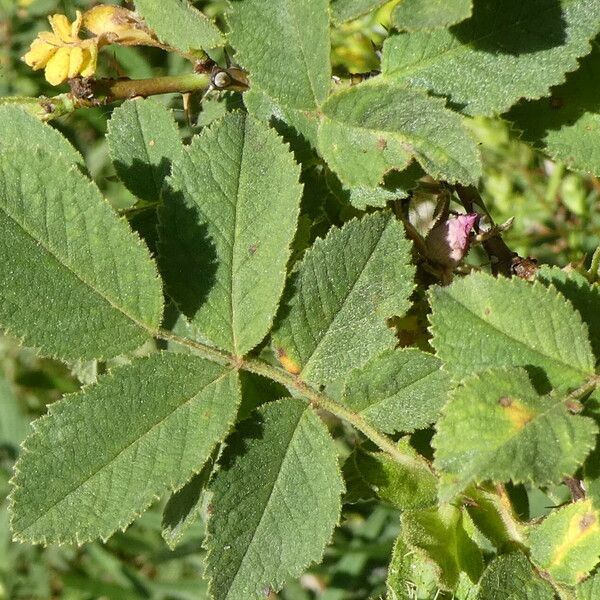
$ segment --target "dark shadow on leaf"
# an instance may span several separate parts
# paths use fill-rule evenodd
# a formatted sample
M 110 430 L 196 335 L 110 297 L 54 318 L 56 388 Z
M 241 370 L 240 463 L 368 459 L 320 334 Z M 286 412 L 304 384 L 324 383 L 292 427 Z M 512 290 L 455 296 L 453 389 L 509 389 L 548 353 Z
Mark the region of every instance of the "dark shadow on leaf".
M 566 42 L 566 24 L 559 0 L 475 0 L 471 18 L 451 28 L 451 32 L 464 44 L 469 44 L 473 49 L 494 54 L 505 54 L 516 55 L 533 53 L 561 46 Z
M 245 456 L 248 451 L 248 441 L 253 440 L 259 440 L 264 438 L 264 416 L 259 412 L 253 412 L 250 418 L 238 423 L 236 429 L 227 440 L 225 449 L 219 462 L 221 470 L 226 471 L 232 469 L 238 458 Z
M 158 260 L 159 269 L 165 283 L 166 291 L 184 315 L 191 320 L 205 301 L 209 292 L 215 283 L 218 260 L 215 245 L 211 239 L 204 218 L 197 207 L 188 203 L 181 192 L 168 189 L 165 193 L 159 217 L 160 224 L 159 229 Z
M 505 118 L 514 124 L 517 129 L 523 132 L 524 139 L 537 144 L 551 131 L 559 131 L 566 126 L 573 125 L 586 113 L 600 113 L 600 96 L 597 91 L 597 82 L 600 77 L 600 36 L 594 41 L 592 53 L 581 60 L 578 70 L 568 74 L 563 85 L 552 87 L 551 96 L 532 101 L 522 101 L 505 114 Z M 591 131 L 590 135 L 596 140 L 597 131 Z
M 126 187 L 130 191 L 137 197 L 148 202 L 155 202 L 159 201 L 165 178 L 171 173 L 171 160 L 166 157 L 162 157 L 158 165 L 152 164 L 135 159 L 131 164 L 127 164 L 120 161 L 115 161 L 114 166 L 119 177 Z
M 524 365 L 524 368 L 527 372 L 530 380 L 537 393 L 540 395 L 544 395 L 550 393 L 553 388 L 544 370 L 540 367 L 532 365 Z

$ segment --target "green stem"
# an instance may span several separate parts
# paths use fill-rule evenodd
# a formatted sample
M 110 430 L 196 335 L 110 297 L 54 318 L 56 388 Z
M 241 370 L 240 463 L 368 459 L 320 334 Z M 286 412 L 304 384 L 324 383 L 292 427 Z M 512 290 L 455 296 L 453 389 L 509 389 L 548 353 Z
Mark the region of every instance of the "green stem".
M 94 96 L 99 99 L 103 98 L 109 102 L 125 99 L 170 93 L 188 93 L 205 90 L 210 84 L 210 75 L 206 73 L 197 74 L 192 73 L 176 76 L 166 76 L 139 80 L 121 79 L 100 79 L 91 82 L 90 88 Z
M 190 348 L 206 359 L 263 376 L 275 381 L 294 391 L 307 400 L 316 408 L 322 409 L 349 423 L 356 429 L 360 431 L 382 450 L 394 458 L 398 463 L 410 468 L 419 468 L 434 472 L 428 461 L 422 457 L 418 458 L 400 451 L 394 441 L 367 423 L 362 416 L 350 410 L 283 369 L 269 364 L 261 360 L 252 358 L 241 358 L 197 341 L 182 337 L 165 330 L 160 330 L 156 336 L 160 338 Z

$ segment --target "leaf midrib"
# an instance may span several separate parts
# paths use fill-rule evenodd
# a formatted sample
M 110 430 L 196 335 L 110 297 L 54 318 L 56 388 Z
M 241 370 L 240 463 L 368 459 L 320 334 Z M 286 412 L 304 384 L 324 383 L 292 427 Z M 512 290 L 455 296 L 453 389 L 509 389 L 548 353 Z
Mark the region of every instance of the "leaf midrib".
M 529 346 L 524 342 L 510 335 L 491 322 L 484 319 L 464 304 L 459 301 L 456 297 L 446 292 L 446 297 L 449 298 L 486 326 L 512 342 L 526 349 L 528 352 L 536 354 L 544 359 L 544 362 L 552 362 L 556 364 L 561 368 L 581 375 L 583 379 L 593 374 L 593 371 L 583 371 L 578 368 L 573 367 L 573 365 L 562 362 L 562 358 L 557 358 L 541 353 L 543 352 Z
M 8 219 L 16 224 L 23 232 L 27 236 L 34 242 L 34 244 L 43 250 L 62 268 L 72 275 L 116 311 L 120 313 L 144 331 L 151 335 L 155 335 L 156 331 L 146 324 L 133 317 L 127 310 L 115 303 L 104 293 L 67 264 L 53 251 L 45 241 L 38 237 L 33 233 L 21 222 L 14 217 L 7 209 L 7 205 L 0 205 L 0 209 L 6 215 Z
M 392 221 L 388 215 L 385 225 L 382 229 L 359 273 L 352 283 L 347 291 L 340 300 L 338 304 L 339 308 L 333 318 L 327 326 L 327 329 L 317 342 L 308 359 L 302 369 L 302 376 L 307 372 L 310 374 L 310 368 L 311 362 L 317 353 L 322 344 L 330 337 L 331 330 L 338 320 L 347 303 L 348 299 L 352 296 L 354 290 L 363 277 L 364 273 L 370 264 L 380 244 L 383 237 Z
M 425 157 L 428 162 L 433 162 L 437 163 L 439 159 L 433 161 L 429 154 L 425 154 L 425 151 L 415 146 L 416 143 L 421 147 L 431 147 L 441 154 L 463 174 L 467 174 L 467 179 L 471 178 L 464 166 L 455 158 L 455 154 L 450 152 L 429 138 L 425 138 L 416 134 L 408 134 L 396 129 L 380 129 L 357 125 L 352 123 L 335 118 L 330 114 L 326 113 L 325 118 L 337 125 L 362 133 L 367 132 L 376 135 L 398 137 L 401 143 L 409 145 L 410 148 L 403 149 L 411 158 L 415 157 L 424 169 L 428 170 L 426 166 L 422 164 Z M 468 139 L 468 134 L 465 130 L 465 138 Z
M 300 424 L 306 413 L 308 406 L 305 406 L 299 414 L 298 419 L 294 427 L 294 431 L 284 449 L 278 466 L 277 473 L 270 490 L 259 519 L 253 530 L 252 536 L 245 548 L 243 553 L 238 563 L 237 569 L 231 578 L 228 585 L 227 594 L 223 600 L 229 599 L 229 594 L 244 564 L 249 551 L 259 530 L 267 512 L 274 492 L 277 487 L 277 484 L 281 476 L 283 463 L 285 463 L 291 446 L 299 430 Z
M 135 444 L 140 442 L 145 437 L 151 434 L 154 430 L 162 425 L 177 412 L 195 400 L 198 396 L 206 391 L 211 386 L 218 383 L 234 371 L 225 368 L 225 371 L 209 382 L 204 385 L 195 395 L 179 404 L 170 412 L 158 421 L 154 423 L 144 432 L 118 451 L 113 457 L 106 461 L 90 474 L 73 486 L 58 499 L 45 509 L 45 511 L 23 529 L 21 533 L 24 533 L 34 527 L 38 521 L 44 518 L 61 503 L 85 485 L 103 470 L 117 461 L 121 455 Z
M 391 72 L 387 69 L 384 73 L 384 77 L 404 77 L 425 69 L 432 65 L 435 65 L 442 58 L 446 59 L 450 55 L 458 55 L 476 49 L 471 46 L 485 40 L 495 35 L 498 30 L 494 30 L 489 33 L 477 38 L 474 38 L 467 43 L 458 42 L 453 38 L 454 45 L 443 52 L 439 53 L 427 60 L 415 63 L 415 66 L 395 70 Z M 521 18 L 510 25 L 500 31 L 510 31 L 524 22 L 528 22 L 528 20 Z M 536 12 L 534 16 L 538 18 L 540 14 L 549 11 L 555 7 L 548 7 L 547 9 Z M 571 4 L 573 0 L 563 0 L 560 7 L 564 9 L 566 5 Z M 397 37 L 416 34 L 420 32 L 397 33 Z M 433 35 L 441 32 L 429 32 Z

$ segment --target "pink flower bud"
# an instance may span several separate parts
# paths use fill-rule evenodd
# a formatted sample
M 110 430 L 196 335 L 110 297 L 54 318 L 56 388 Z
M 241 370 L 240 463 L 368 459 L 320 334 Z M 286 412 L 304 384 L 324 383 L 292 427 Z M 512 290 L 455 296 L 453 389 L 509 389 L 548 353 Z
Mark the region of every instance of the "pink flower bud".
M 472 214 L 462 214 L 455 216 L 451 216 L 446 220 L 435 225 L 426 238 L 426 244 L 430 260 L 446 267 L 453 268 L 462 260 L 469 250 L 469 235 L 479 219 L 479 215 L 471 213 Z

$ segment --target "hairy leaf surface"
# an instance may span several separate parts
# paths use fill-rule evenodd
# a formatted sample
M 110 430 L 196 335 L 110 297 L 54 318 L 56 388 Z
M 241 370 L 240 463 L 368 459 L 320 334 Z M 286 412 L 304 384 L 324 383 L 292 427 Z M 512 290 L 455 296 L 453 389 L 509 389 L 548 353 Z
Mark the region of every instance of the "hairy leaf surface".
M 579 501 L 556 510 L 551 513 L 538 525 L 532 527 L 529 538 L 532 559 L 537 566 L 549 573 L 554 580 L 570 585 L 574 585 L 584 579 L 600 560 L 600 515 L 589 499 Z
M 135 6 L 148 25 L 157 35 L 160 41 L 176 48 L 184 52 L 190 52 L 209 49 L 224 45 L 225 39 L 215 24 L 186 0 L 135 0 Z
M 213 514 L 209 522 L 207 568 L 211 581 L 210 589 L 215 600 L 247 600 L 264 598 L 268 590 L 278 591 L 288 578 L 300 575 L 311 562 L 319 560 L 339 518 L 343 486 L 337 462 L 336 448 L 325 427 L 309 406 L 297 400 L 287 399 L 260 407 L 257 419 L 241 423 L 237 433 L 231 438 L 212 487 Z
M 25 450 L 17 465 L 12 498 L 12 528 L 17 539 L 34 543 L 81 543 L 99 537 L 106 539 L 118 529 L 125 527 L 157 497 L 165 491 L 182 487 L 193 474 L 199 472 L 215 447 L 225 436 L 234 420 L 239 400 L 237 373 L 192 355 L 161 353 L 140 359 L 105 376 L 95 385 L 52 405 L 48 415 L 35 422 L 34 431 L 25 441 Z
M 424 466 L 416 465 L 410 468 L 405 465 L 401 465 L 386 453 L 371 453 L 359 450 L 355 452 L 353 457 L 355 468 L 363 480 L 373 491 L 377 497 L 401 510 L 425 508 L 435 505 L 437 501 L 436 490 L 436 478 L 431 471 Z M 406 444 L 402 444 L 404 453 L 417 454 Z
M 449 376 L 441 370 L 442 362 L 432 355 L 413 348 L 398 350 L 388 350 L 368 362 L 362 369 L 353 371 L 348 378 L 344 391 L 343 402 L 354 411 L 362 415 L 366 421 L 380 430 L 388 433 L 405 432 L 426 427 L 435 421 L 446 399 L 449 385 Z
M 573 473 L 594 446 L 598 428 L 591 418 L 570 414 L 562 396 L 539 396 L 523 368 L 491 370 L 467 379 L 453 391 L 436 427 L 437 431 L 432 443 L 435 449 L 435 464 L 442 474 L 440 482 L 440 497 L 447 501 L 472 482 L 491 480 L 495 482 L 530 482 L 539 486 L 560 482 L 563 477 Z
M 241 113 L 232 113 L 202 132 L 186 150 L 184 160 L 175 164 L 161 212 L 161 238 L 160 263 L 169 293 L 195 329 L 215 344 L 238 355 L 245 354 L 261 341 L 271 326 L 284 285 L 291 244 L 295 231 L 302 189 L 299 183 L 299 169 L 288 149 L 274 131 L 256 120 Z
M 590 342 L 596 358 L 600 360 L 600 312 L 598 308 L 600 304 L 600 288 L 597 284 L 591 285 L 583 275 L 573 270 L 567 272 L 556 267 L 542 266 L 538 271 L 537 276 L 539 280 L 546 284 L 552 284 L 569 301 L 581 316 L 588 329 Z
M 107 139 L 111 158 L 118 175 L 128 189 L 136 196 L 149 202 L 157 202 L 160 198 L 165 179 L 170 172 L 172 163 L 177 161 L 183 156 L 183 149 L 178 130 L 171 111 L 155 100 L 129 100 L 114 110 L 108 125 Z
M 16 143 L 30 147 L 38 146 L 48 152 L 61 154 L 67 160 L 84 168 L 85 164 L 83 157 L 56 129 L 42 122 L 21 106 L 13 105 L 0 105 L 0 129 L 2 133 L 0 139 L 0 148 L 11 147 Z
M 441 505 L 430 509 L 406 511 L 401 515 L 401 535 L 407 546 L 424 560 L 433 566 L 442 589 L 452 590 L 456 586 L 461 572 L 465 572 L 472 581 L 477 581 L 483 568 L 481 552 L 477 546 L 469 537 L 464 529 L 462 511 L 451 505 Z
M 600 175 L 600 147 L 598 143 L 600 128 L 600 108 L 596 83 L 600 78 L 600 46 L 594 42 L 592 53 L 583 59 L 578 70 L 568 75 L 565 84 L 553 89 L 551 97 L 518 104 L 506 116 L 522 134 L 525 140 L 531 142 L 555 159 L 564 163 L 571 169 L 579 172 Z
M 578 68 L 577 59 L 591 51 L 590 41 L 600 30 L 600 3 L 583 0 L 475 0 L 471 18 L 450 29 L 399 34 L 391 37 L 385 42 L 382 69 L 385 77 L 393 81 L 413 85 L 447 97 L 467 114 L 482 114 L 489 115 L 505 111 L 520 98 L 539 98 L 548 94 L 551 86 L 564 82 L 564 74 Z
M 351 20 L 361 16 L 385 4 L 386 0 L 331 0 L 331 8 L 333 20 L 337 23 L 341 23 L 345 21 Z
M 0 324 L 29 345 L 40 348 L 43 353 L 69 360 L 110 357 L 136 349 L 158 328 L 162 314 L 162 293 L 156 270 L 146 248 L 123 220 L 119 219 L 94 185 L 67 159 L 60 155 L 50 156 L 47 151 L 20 145 L 0 152 Z
M 405 239 L 402 225 L 388 212 L 380 212 L 346 223 L 341 229 L 333 228 L 325 239 L 318 239 L 307 252 L 292 279 L 289 302 L 283 306 L 273 336 L 274 348 L 283 366 L 306 381 L 326 383 L 344 376 L 353 368 L 360 367 L 372 357 L 395 344 L 395 337 L 386 324 L 386 317 L 403 314 L 409 306 L 408 298 L 413 290 L 414 267 L 410 263 L 410 244 Z
M 445 108 L 443 100 L 429 97 L 420 91 L 396 85 L 377 78 L 371 80 L 332 95 L 323 106 L 323 117 L 319 131 L 319 151 L 344 184 L 352 187 L 363 186 L 374 187 L 381 183 L 386 172 L 393 169 L 402 170 L 415 158 L 428 174 L 447 181 L 469 183 L 475 182 L 481 173 L 481 164 L 475 143 L 463 125 L 460 116 Z
M 265 92 L 277 102 L 286 107 L 310 111 L 321 104 L 329 93 L 331 74 L 329 55 L 330 48 L 329 33 L 329 1 L 323 0 L 231 0 L 231 10 L 228 16 L 230 28 L 229 41 L 236 51 L 236 60 L 249 71 L 252 84 Z
M 555 600 L 555 593 L 551 585 L 546 581 L 538 576 L 526 556 L 519 552 L 514 552 L 496 557 L 488 566 L 482 576 L 477 600 Z
M 391 16 L 393 25 L 398 29 L 408 31 L 437 29 L 452 26 L 472 16 L 473 0 L 402 0 L 394 9 Z
M 457 280 L 449 286 L 432 288 L 430 295 L 432 314 L 430 319 L 433 336 L 432 344 L 448 370 L 457 380 L 490 367 L 530 365 L 542 369 L 552 387 L 561 389 L 577 387 L 594 371 L 594 359 L 587 336 L 587 328 L 569 302 L 554 287 L 546 287 L 538 283 L 530 284 L 520 279 L 494 278 L 482 272 Z

